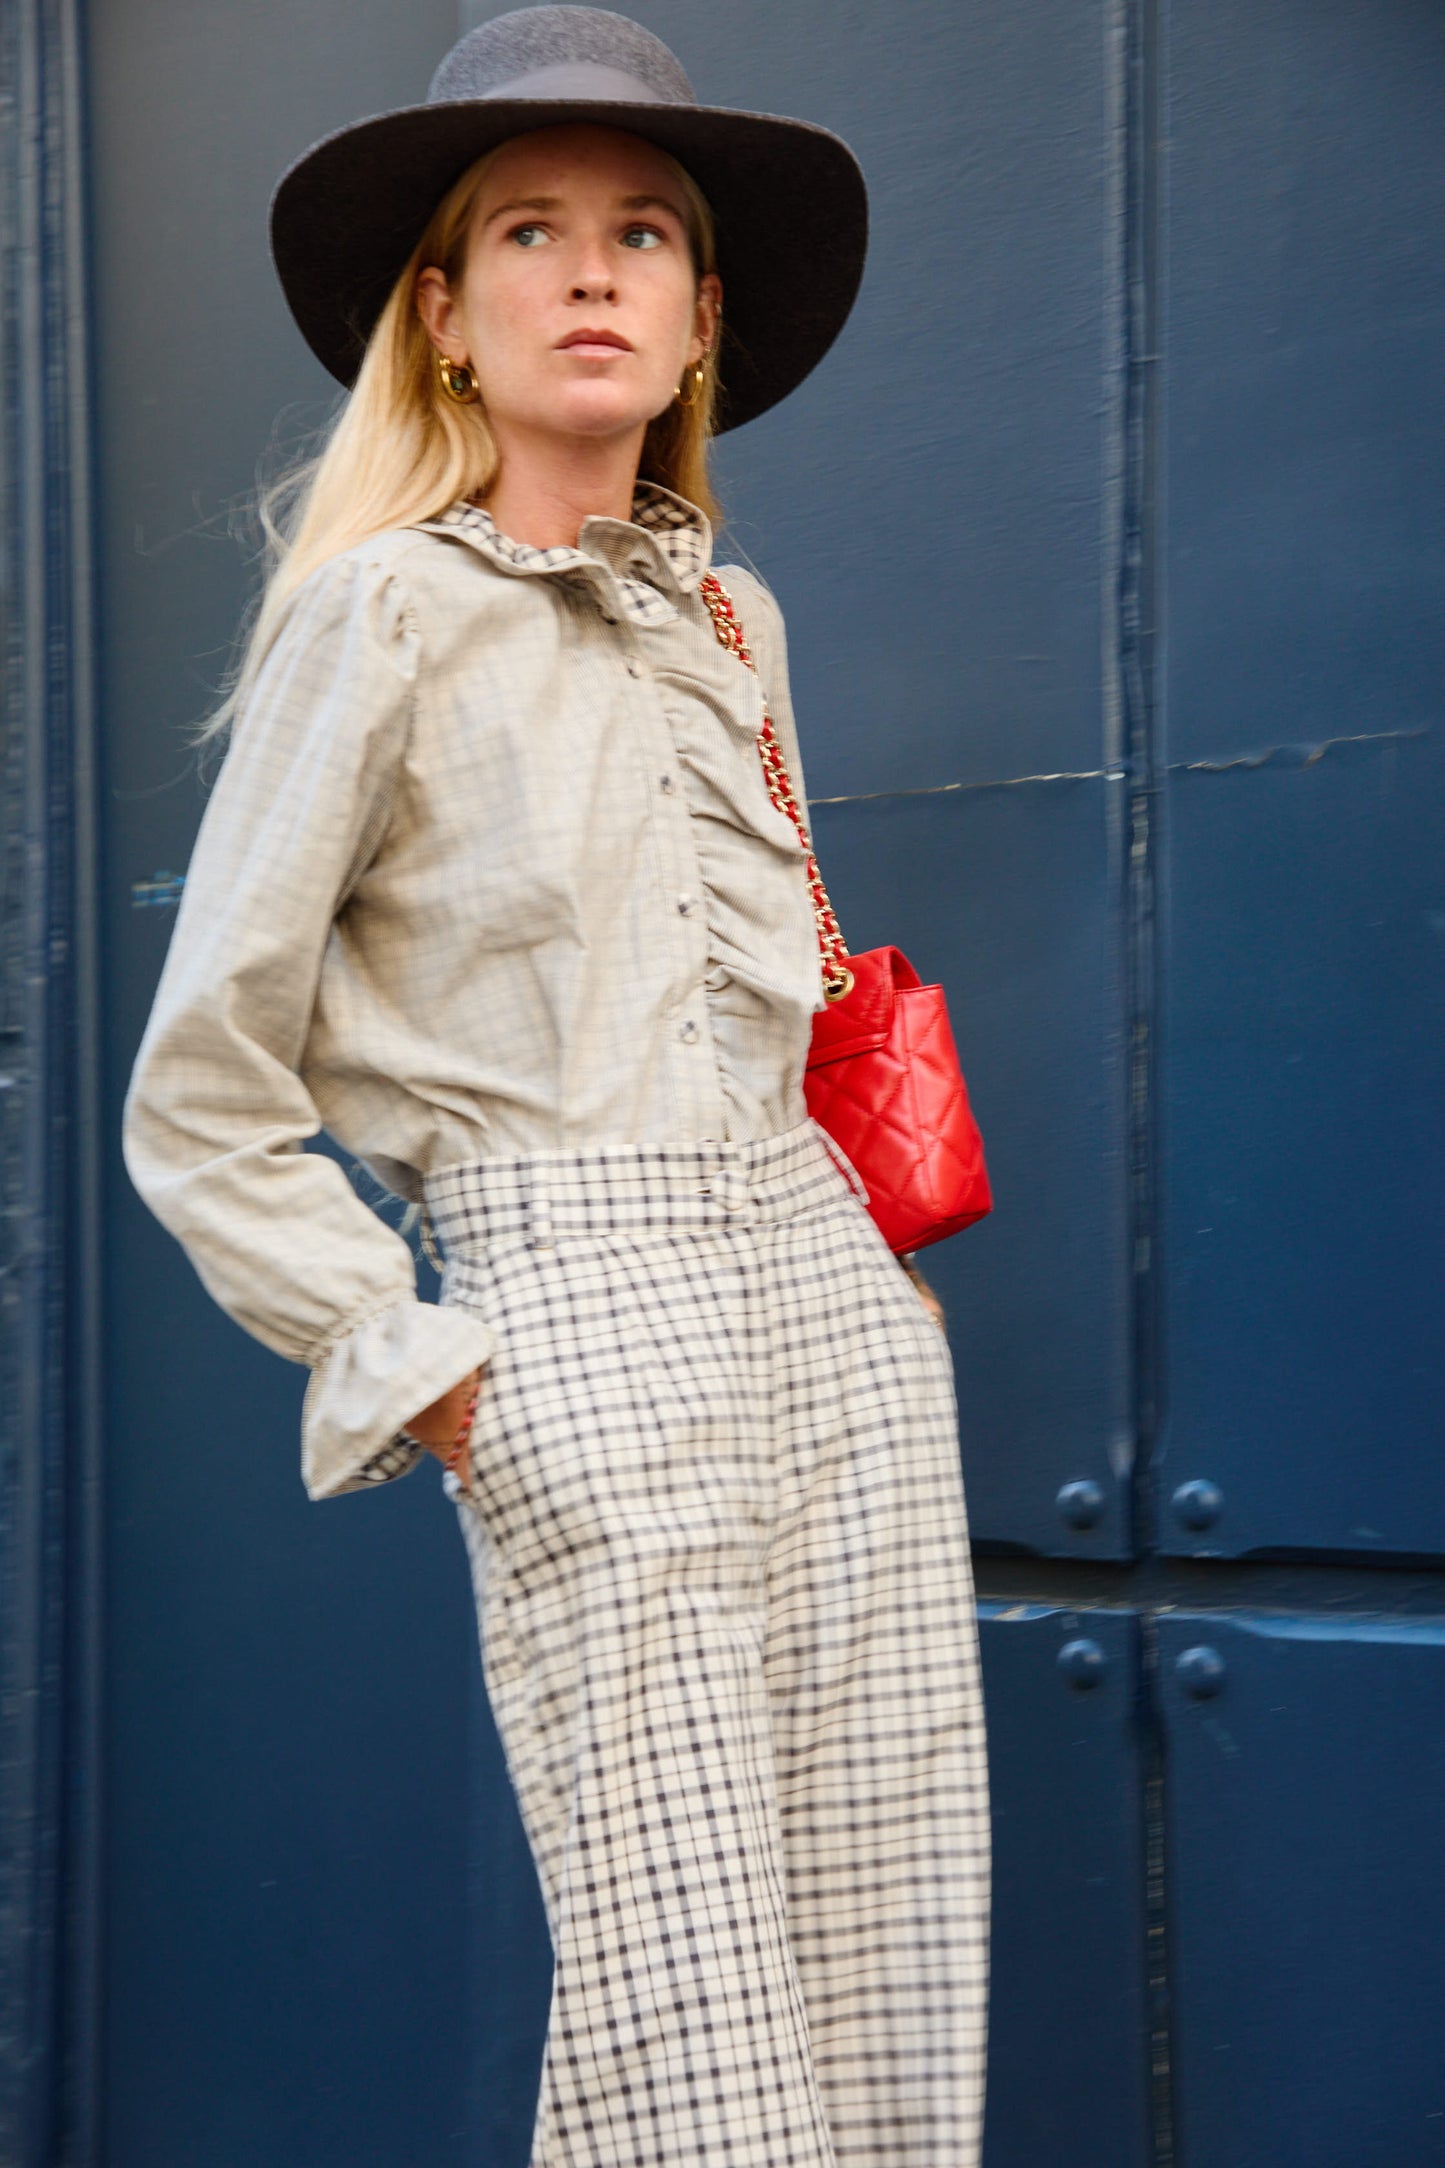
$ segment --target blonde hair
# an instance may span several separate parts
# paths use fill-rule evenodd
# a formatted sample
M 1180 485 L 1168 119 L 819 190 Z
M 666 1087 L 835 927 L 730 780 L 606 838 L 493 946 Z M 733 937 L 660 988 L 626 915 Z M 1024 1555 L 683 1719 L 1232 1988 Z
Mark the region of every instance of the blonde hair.
M 453 287 L 462 277 L 471 218 L 495 149 L 476 161 L 441 199 L 374 324 L 355 383 L 317 454 L 293 466 L 258 493 L 265 571 L 261 595 L 222 699 L 198 734 L 206 741 L 231 728 L 288 603 L 302 583 L 324 562 L 371 535 L 430 519 L 460 499 L 483 496 L 495 479 L 500 456 L 481 401 L 462 407 L 441 389 L 435 352 L 416 309 L 416 285 L 422 269 L 436 265 Z M 705 362 L 702 388 L 691 406 L 675 400 L 647 425 L 638 477 L 659 484 L 694 503 L 716 524 L 721 515 L 710 482 L 708 452 L 719 386 L 716 336 Z M 715 237 L 710 207 L 695 181 L 675 160 L 659 150 L 683 195 L 689 245 L 698 279 L 715 269 Z

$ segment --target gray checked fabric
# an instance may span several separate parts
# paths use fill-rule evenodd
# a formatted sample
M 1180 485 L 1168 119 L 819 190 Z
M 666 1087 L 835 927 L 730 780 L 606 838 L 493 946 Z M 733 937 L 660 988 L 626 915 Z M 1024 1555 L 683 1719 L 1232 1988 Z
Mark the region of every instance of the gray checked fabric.
M 819 971 L 798 841 L 768 799 L 755 747 L 762 697 L 750 671 L 719 647 L 696 585 L 711 561 L 711 528 L 695 506 L 643 484 L 629 520 L 587 519 L 576 548 L 534 549 L 503 536 L 487 513 L 464 503 L 419 528 L 386 533 L 337 556 L 302 585 L 253 683 L 201 826 L 163 976 L 128 1095 L 125 1141 L 131 1176 L 223 1307 L 268 1345 L 312 1368 L 303 1424 L 303 1475 L 313 1497 L 331 1496 L 414 1464 L 401 1426 L 491 1354 L 490 1331 L 466 1311 L 419 1301 L 409 1245 L 364 1204 L 334 1160 L 304 1148 L 323 1128 L 399 1196 L 415 1201 L 436 1170 L 498 1155 L 596 1144 L 768 1138 L 796 1124 Z M 801 789 L 781 619 L 768 590 L 745 570 L 726 570 L 795 779 Z
M 810 1123 L 764 1141 L 540 1152 L 439 1171 L 425 1186 L 447 1259 L 444 1302 L 483 1325 L 492 1343 L 466 1486 L 449 1478 L 472 1560 L 488 1689 L 541 1880 L 556 1961 L 532 2168 L 978 2168 L 984 2086 L 990 1891 L 989 1799 L 971 1572 L 948 1349 L 823 1145 Z

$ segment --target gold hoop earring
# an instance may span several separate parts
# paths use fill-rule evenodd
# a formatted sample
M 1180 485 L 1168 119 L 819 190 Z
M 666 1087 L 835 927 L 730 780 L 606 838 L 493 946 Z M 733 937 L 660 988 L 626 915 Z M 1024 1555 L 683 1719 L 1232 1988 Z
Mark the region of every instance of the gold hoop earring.
M 703 363 L 699 362 L 691 369 L 692 387 L 690 393 L 684 394 L 683 384 L 687 378 L 688 372 L 684 372 L 684 380 L 676 387 L 674 396 L 678 404 L 685 409 L 690 409 L 696 406 L 702 398 L 705 381 L 705 369 Z
M 438 373 L 443 391 L 453 402 L 464 405 L 478 402 L 480 398 L 480 386 L 476 375 L 469 363 L 458 363 L 439 353 L 437 357 Z

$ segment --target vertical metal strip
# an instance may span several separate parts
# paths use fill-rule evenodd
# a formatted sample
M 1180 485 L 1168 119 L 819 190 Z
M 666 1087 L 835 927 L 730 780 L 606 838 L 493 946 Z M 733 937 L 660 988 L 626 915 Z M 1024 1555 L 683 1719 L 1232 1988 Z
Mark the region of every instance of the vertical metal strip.
M 82 0 L 67 0 L 56 10 L 56 104 L 60 131 L 58 227 L 62 251 L 54 361 L 64 440 L 58 464 L 67 504 L 66 580 L 69 632 L 69 740 L 64 778 L 72 853 L 69 901 L 68 1202 L 65 1231 L 68 1470 L 67 1573 L 68 1619 L 65 1999 L 60 2160 L 63 2168 L 99 2168 L 102 1968 L 104 1952 L 102 1887 L 103 1729 L 103 1600 L 102 1124 L 99 933 L 99 831 L 97 773 L 91 385 L 95 367 L 89 280 L 88 160 Z
M 1128 211 L 1129 156 L 1127 90 L 1129 41 L 1128 0 L 1102 0 L 1105 157 L 1105 193 L 1101 279 L 1103 332 L 1100 562 L 1101 566 L 1100 653 L 1102 725 L 1102 767 L 1123 782 L 1126 740 L 1122 679 L 1120 584 L 1124 552 L 1129 344 L 1128 278 L 1129 258 Z M 1110 805 L 1118 803 L 1118 791 L 1109 790 Z
M 41 142 L 38 26 L 34 8 L 7 2 L 0 17 L 3 40 L 3 354 L 0 365 L 3 388 L 3 588 L 5 611 L 3 775 L 0 780 L 0 1323 L 0 2157 L 30 2167 L 50 2151 L 49 2106 L 54 2044 L 54 1879 L 58 1762 L 45 1720 L 55 1706 L 47 1675 L 53 1660 L 53 1625 L 48 1605 L 53 1473 L 39 1429 L 37 1392 L 44 1275 L 37 1270 L 33 1179 L 44 1048 L 37 1042 L 36 915 L 43 925 L 46 872 L 43 838 L 36 835 L 35 771 L 43 759 L 45 626 L 43 565 L 34 518 L 43 505 L 43 450 L 37 381 Z
M 1161 1387 L 1158 1294 L 1160 1283 L 1156 1079 L 1159 1011 L 1156 931 L 1162 770 L 1156 738 L 1155 625 L 1158 536 L 1157 299 L 1157 18 L 1155 0 L 1130 0 L 1126 90 L 1127 177 L 1127 342 L 1124 498 L 1117 615 L 1124 751 L 1129 793 L 1126 904 L 1129 957 L 1129 1130 L 1137 1470 L 1138 1550 L 1153 1549 L 1152 1456 L 1158 1432 Z
M 1161 34 L 1160 0 L 1123 0 L 1124 37 L 1119 86 L 1124 143 L 1122 220 L 1124 323 L 1123 449 L 1115 621 L 1121 755 L 1127 777 L 1126 854 L 1123 870 L 1127 961 L 1127 1110 L 1133 1388 L 1135 1552 L 1143 1556 L 1155 1549 L 1154 1463 L 1162 1409 L 1162 1370 L 1158 1112 L 1160 792 L 1163 771 L 1156 684 L 1160 487 Z M 1148 2088 L 1154 2168 L 1172 2168 L 1176 2153 L 1171 2019 L 1165 1732 L 1159 1703 L 1156 1622 L 1148 1610 L 1141 1618 L 1141 1753 L 1148 2025 Z
M 99 1573 L 95 1010 L 89 464 L 80 47 L 77 0 L 0 0 L 0 88 L 4 125 L 0 161 L 0 586 L 5 612 L 0 839 L 3 927 L 0 984 L 0 1861 L 0 2158 L 17 2168 L 87 2168 L 94 2158 L 95 1979 L 98 1962 L 98 1693 Z
M 1128 742 L 1120 620 L 1120 590 L 1128 511 L 1129 269 L 1128 0 L 1101 0 L 1101 81 L 1103 101 L 1101 316 L 1100 569 L 1100 764 L 1102 776 L 1106 889 L 1112 933 L 1104 992 L 1109 1038 L 1107 1089 L 1112 1116 L 1106 1142 L 1110 1172 L 1127 1184 L 1131 1145 L 1126 1093 L 1120 1075 L 1127 1074 L 1131 979 L 1127 875 L 1129 775 L 1127 764 Z M 1107 1255 L 1111 1279 L 1110 1409 L 1109 1459 L 1126 1545 L 1136 1548 L 1137 1435 L 1132 1332 L 1131 1226 L 1127 1197 L 1121 1213 L 1124 1241 L 1108 1240 Z

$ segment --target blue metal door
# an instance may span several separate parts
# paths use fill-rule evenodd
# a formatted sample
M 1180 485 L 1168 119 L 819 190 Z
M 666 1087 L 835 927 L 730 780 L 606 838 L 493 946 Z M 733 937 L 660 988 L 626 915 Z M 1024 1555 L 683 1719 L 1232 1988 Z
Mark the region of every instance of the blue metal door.
M 846 336 L 797 396 L 720 448 L 732 552 L 753 558 L 783 601 L 819 851 L 852 942 L 895 942 L 946 986 L 996 1185 L 995 1216 L 933 1255 L 952 1324 L 986 1663 L 997 1850 L 988 2168 L 1415 2168 L 1445 2160 L 1438 1844 L 1445 1513 L 1441 1419 L 1445 577 L 1445 18 L 1434 0 L 1032 0 L 969 10 L 926 0 L 732 0 L 725 11 L 638 0 L 710 99 L 814 116 L 856 144 L 874 190 L 871 265 Z M 117 2168 L 523 2164 L 549 1981 L 541 1911 L 480 1688 L 460 1545 L 429 1477 L 314 1512 L 296 1478 L 298 1378 L 226 1326 L 124 1182 L 116 1121 L 202 799 L 183 731 L 206 708 L 246 586 L 227 521 L 268 438 L 316 420 L 329 391 L 291 329 L 264 258 L 264 205 L 275 173 L 326 127 L 420 94 L 458 24 L 451 0 L 278 0 L 226 10 L 115 0 L 87 25 L 96 447 L 105 1292 L 104 1977 L 99 2135 L 64 2156 Z M 61 2157 L 42 2134 L 22 2168 Z
M 1428 4 L 1368 11 L 1278 1 L 1181 12 L 1170 31 L 1170 208 L 1166 534 L 1168 917 L 1164 1062 L 1170 1423 L 1158 1494 L 1162 1548 L 1225 1555 L 1445 1556 L 1445 1461 L 1438 1450 L 1445 1379 L 1441 1089 L 1445 1027 L 1441 815 L 1445 792 L 1441 514 L 1445 475 L 1440 343 L 1445 309 L 1445 16 Z M 1191 1526 L 1172 1503 L 1178 1489 L 1203 1480 L 1221 1494 L 1208 1526 Z
M 1445 1889 L 1430 1863 L 1438 1847 L 1445 1778 L 1445 1620 L 1383 1605 L 1360 1617 L 1260 1611 L 1174 1613 L 1159 1620 L 1160 1690 L 1172 1772 L 1167 1794 L 1175 2110 L 1186 2160 L 1249 2168 L 1376 2161 L 1411 2168 L 1445 2160 L 1445 2062 L 1440 2049 L 1440 2013 L 1445 2004 Z

